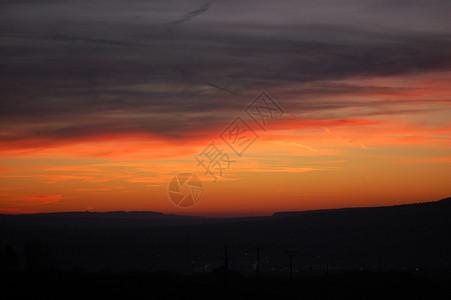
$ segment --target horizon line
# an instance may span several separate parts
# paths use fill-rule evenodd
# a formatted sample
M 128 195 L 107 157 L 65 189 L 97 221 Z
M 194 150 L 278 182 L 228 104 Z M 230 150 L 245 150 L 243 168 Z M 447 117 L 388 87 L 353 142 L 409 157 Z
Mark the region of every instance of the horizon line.
M 244 218 L 256 218 L 273 217 L 277 214 L 290 213 L 303 213 L 312 212 L 331 211 L 336 210 L 334 211 L 353 209 L 378 208 L 391 207 L 396 207 L 408 205 L 423 204 L 437 203 L 442 201 L 451 199 L 451 196 L 434 201 L 416 202 L 401 204 L 374 206 L 357 206 L 339 207 L 331 208 L 311 209 L 303 210 L 281 211 L 275 211 L 270 214 L 242 215 L 229 212 L 193 215 L 187 214 L 181 214 L 169 212 L 146 210 L 121 210 L 99 211 L 93 211 L 87 210 L 81 211 L 67 211 L 45 212 L 25 213 L 27 212 L 5 212 L 0 209 L 0 215 L 13 215 L 17 216 L 24 215 L 57 214 L 72 213 L 104 213 L 102 214 L 111 213 L 154 213 L 169 216 L 173 216 L 197 218 L 220 218 L 224 219 L 237 218 L 235 219 Z

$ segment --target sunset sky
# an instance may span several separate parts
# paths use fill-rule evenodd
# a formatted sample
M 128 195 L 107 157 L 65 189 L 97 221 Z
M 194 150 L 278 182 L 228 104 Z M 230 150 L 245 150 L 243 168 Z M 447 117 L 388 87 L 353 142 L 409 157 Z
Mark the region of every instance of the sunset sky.
M 146 210 L 188 215 L 223 216 L 269 215 L 275 212 L 361 206 L 376 206 L 431 201 L 451 196 L 451 2 L 447 0 L 389 1 L 328 0 L 294 1 L 211 1 L 27 0 L 0 2 L 0 213 L 22 213 L 76 211 Z M 203 196 L 193 208 L 178 208 L 168 198 L 168 182 L 179 173 L 195 173 L 203 182 Z M 221 134 L 239 116 L 258 137 L 239 157 L 221 138 Z M 244 111 L 263 90 L 284 111 L 263 129 Z M 195 160 L 212 142 L 234 161 L 216 180 Z

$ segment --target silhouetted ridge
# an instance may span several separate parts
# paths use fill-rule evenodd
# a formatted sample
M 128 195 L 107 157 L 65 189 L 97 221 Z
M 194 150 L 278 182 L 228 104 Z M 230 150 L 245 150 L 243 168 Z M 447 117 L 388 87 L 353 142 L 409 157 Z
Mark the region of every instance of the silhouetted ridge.
M 451 205 L 451 197 L 447 197 L 449 198 L 445 198 L 437 202 L 440 202 L 441 204 L 450 205 Z
M 334 213 L 356 211 L 372 210 L 389 209 L 396 209 L 400 208 L 407 209 L 412 209 L 421 207 L 426 208 L 426 207 L 435 208 L 447 208 L 451 207 L 451 197 L 450 197 L 436 201 L 417 203 L 406 204 L 390 206 L 368 207 L 353 207 L 349 208 L 329 209 L 299 211 L 277 212 L 272 215 L 272 217 L 277 218 L 300 216 L 308 214 L 321 214 Z

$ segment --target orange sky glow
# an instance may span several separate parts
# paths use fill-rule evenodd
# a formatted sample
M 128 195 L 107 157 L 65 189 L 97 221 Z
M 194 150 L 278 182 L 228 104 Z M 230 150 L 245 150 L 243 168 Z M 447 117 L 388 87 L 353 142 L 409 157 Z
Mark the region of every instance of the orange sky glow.
M 268 215 L 275 212 L 348 207 L 378 206 L 439 200 L 451 195 L 449 180 L 451 172 L 451 72 L 433 72 L 398 76 L 355 78 L 299 84 L 289 87 L 266 90 L 284 109 L 284 117 L 269 124 L 265 132 L 250 122 L 260 138 L 247 149 L 242 157 L 235 156 L 219 137 L 220 132 L 237 116 L 244 116 L 243 111 L 235 107 L 223 113 L 221 120 L 191 132 L 187 127 L 181 137 L 172 139 L 139 129 L 104 133 L 95 133 L 67 138 L 47 136 L 23 136 L 25 125 L 20 122 L 8 125 L 8 135 L 18 138 L 2 139 L 0 145 L 0 213 L 26 213 L 76 211 L 154 211 L 187 215 L 230 216 Z M 193 208 L 179 209 L 169 200 L 167 191 L 169 179 L 181 172 L 197 173 L 203 184 L 203 197 Z M 216 182 L 197 164 L 195 157 L 212 141 L 227 152 L 234 161 Z M 304 103 L 328 103 L 330 107 L 307 110 L 297 108 L 295 104 L 301 97 Z M 253 90 L 242 97 L 243 108 L 261 91 Z M 46 126 L 45 120 L 35 120 L 33 127 Z M 119 120 L 122 116 L 118 113 L 107 117 Z M 202 123 L 200 113 L 190 116 Z M 337 92 L 343 86 L 347 86 L 345 92 Z

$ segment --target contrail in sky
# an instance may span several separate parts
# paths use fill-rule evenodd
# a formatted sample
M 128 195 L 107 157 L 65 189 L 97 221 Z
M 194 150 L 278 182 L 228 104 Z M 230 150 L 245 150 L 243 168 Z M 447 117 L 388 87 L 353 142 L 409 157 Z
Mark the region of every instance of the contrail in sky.
M 186 22 L 199 15 L 207 11 L 209 8 L 212 1 L 211 0 L 209 1 L 200 7 L 195 10 L 189 12 L 184 15 L 180 18 L 169 23 L 171 25 L 176 25 L 181 23 Z
M 368 149 L 362 142 L 350 140 L 345 139 L 339 136 L 327 127 L 325 126 L 321 126 L 327 133 L 335 137 L 343 142 L 351 144 L 353 143 L 357 143 L 364 149 Z

